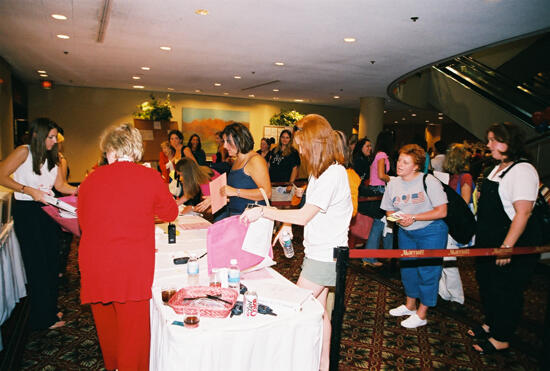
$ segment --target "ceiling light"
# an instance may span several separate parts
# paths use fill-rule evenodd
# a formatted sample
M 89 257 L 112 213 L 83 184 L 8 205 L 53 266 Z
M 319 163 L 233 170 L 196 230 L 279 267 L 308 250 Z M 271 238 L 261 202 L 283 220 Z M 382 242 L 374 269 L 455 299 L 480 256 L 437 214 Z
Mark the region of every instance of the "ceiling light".
M 253 94 L 250 94 L 247 96 L 252 98 L 256 96 Z
M 197 9 L 195 12 L 195 14 L 199 15 L 203 15 L 204 16 L 209 14 L 208 10 L 204 9 Z
M 59 14 L 51 14 L 51 17 L 57 20 L 67 20 L 67 17 L 63 15 Z
M 283 62 L 275 62 L 274 64 L 277 66 L 283 66 L 286 64 Z
M 145 87 L 141 85 L 133 85 L 133 88 L 138 89 L 142 89 Z
M 222 93 L 225 95 L 229 95 L 229 93 L 227 92 Z
M 275 92 L 279 92 L 279 89 L 276 89 L 276 88 L 271 91 Z
M 305 100 L 301 99 L 294 99 L 295 102 L 302 102 Z
M 216 83 L 218 82 L 214 83 L 214 86 L 218 87 L 222 85 L 221 83 Z
M 384 110 L 384 114 L 388 113 L 386 112 L 388 111 Z
M 202 91 L 200 89 L 196 89 L 195 91 L 196 93 L 200 93 Z
M 172 91 L 174 91 L 174 88 L 169 88 L 171 87 L 167 88 L 167 90 Z
M 46 73 L 46 71 L 44 70 L 38 70 L 37 73 L 42 74 Z
M 418 115 L 416 113 L 412 113 L 411 115 L 412 117 L 416 117 Z
M 441 116 L 438 117 L 439 120 L 443 120 L 443 117 Z
M 429 120 L 425 120 L 426 123 L 429 123 Z
M 142 70 L 149 71 L 150 69 L 150 67 L 143 66 L 145 67 L 141 67 Z
M 344 37 L 344 42 L 348 43 L 352 43 L 356 42 L 356 39 L 352 37 L 346 37 L 345 39 Z
M 337 95 L 336 95 L 332 97 L 335 99 L 339 99 L 341 97 Z
M 404 117 L 402 117 L 402 120 L 406 120 L 406 118 Z
M 38 76 L 42 77 L 48 77 L 48 74 L 43 73 Z
M 274 100 L 279 100 L 279 97 L 273 97 Z
M 397 124 L 399 122 L 396 120 L 393 122 Z
M 160 49 L 166 51 L 171 51 L 172 48 L 169 46 L 160 46 Z
M 438 115 L 441 116 L 444 114 L 440 112 L 439 111 Z
M 70 36 L 62 34 L 55 35 L 59 38 L 62 39 L 69 39 L 70 37 Z
M 235 74 L 234 79 L 240 79 L 243 77 L 236 75 Z
M 141 77 L 139 76 L 132 76 L 132 79 L 137 80 L 141 79 Z

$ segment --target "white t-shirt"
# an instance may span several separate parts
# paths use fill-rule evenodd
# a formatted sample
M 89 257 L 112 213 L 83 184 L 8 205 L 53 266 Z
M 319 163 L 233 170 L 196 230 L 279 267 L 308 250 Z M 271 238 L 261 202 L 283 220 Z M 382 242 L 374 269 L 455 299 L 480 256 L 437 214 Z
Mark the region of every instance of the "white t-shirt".
M 56 180 L 58 169 L 57 165 L 50 170 L 48 170 L 48 160 L 46 160 L 40 169 L 41 175 L 34 173 L 32 166 L 32 154 L 30 150 L 30 146 L 28 146 L 28 154 L 26 160 L 17 168 L 13 174 L 14 180 L 19 183 L 28 187 L 39 189 L 51 195 L 54 195 L 52 189 Z M 20 200 L 32 201 L 33 199 L 30 195 L 18 192 L 14 192 L 15 199 Z
M 497 173 L 498 165 L 489 174 L 488 179 L 499 183 L 499 187 L 498 192 L 507 215 L 512 220 L 516 214 L 513 205 L 515 201 L 523 200 L 530 201 L 535 201 L 538 195 L 539 181 L 537 170 L 529 163 L 525 162 L 516 164 L 503 178 L 500 178 L 500 174 L 508 169 L 508 167 Z
M 318 206 L 320 210 L 304 227 L 304 240 L 305 254 L 307 258 L 325 262 L 333 262 L 333 249 L 340 246 L 347 246 L 348 238 L 348 231 L 353 209 L 348 179 L 345 168 L 341 165 L 333 164 L 326 169 L 318 178 L 310 177 L 306 193 L 306 203 Z
M 432 168 L 436 171 L 443 172 L 443 166 L 445 159 L 446 155 L 444 154 L 438 154 L 431 160 L 431 164 Z

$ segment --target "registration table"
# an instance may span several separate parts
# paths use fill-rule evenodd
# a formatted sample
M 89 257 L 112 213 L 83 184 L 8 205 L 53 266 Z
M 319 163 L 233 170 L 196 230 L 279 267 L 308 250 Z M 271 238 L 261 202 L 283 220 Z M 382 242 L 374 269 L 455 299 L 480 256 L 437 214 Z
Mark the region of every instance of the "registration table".
M 150 370 L 192 370 L 196 371 L 227 370 L 241 371 L 246 370 L 301 370 L 318 370 L 322 341 L 322 321 L 323 309 L 319 302 L 310 295 L 298 307 L 266 300 L 277 295 L 269 290 L 286 289 L 293 290 L 295 286 L 271 268 L 255 273 L 243 274 L 241 283 L 258 293 L 260 303 L 268 304 L 278 316 L 258 314 L 255 319 L 247 319 L 243 315 L 224 318 L 209 318 L 201 317 L 199 328 L 187 328 L 173 324 L 173 321 L 182 321 L 182 316 L 176 314 L 172 308 L 162 303 L 161 288 L 172 287 L 178 289 L 189 285 L 185 265 L 173 265 L 173 259 L 195 253 L 198 257 L 206 252 L 206 229 L 182 229 L 178 227 L 179 234 L 175 244 L 168 244 L 167 235 L 159 230 L 167 226 L 157 226 L 155 278 L 152 290 L 153 296 L 151 303 L 151 351 Z M 199 259 L 200 271 L 199 281 L 201 285 L 208 285 L 207 256 Z M 197 217 L 180 216 L 177 224 L 184 225 L 197 223 Z M 267 297 L 263 302 L 262 296 Z

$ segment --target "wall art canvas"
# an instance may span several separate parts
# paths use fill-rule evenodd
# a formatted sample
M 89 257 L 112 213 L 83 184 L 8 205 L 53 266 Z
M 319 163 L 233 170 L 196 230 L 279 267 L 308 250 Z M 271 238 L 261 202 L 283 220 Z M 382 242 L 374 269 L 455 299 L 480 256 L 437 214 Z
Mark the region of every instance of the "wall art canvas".
M 184 135 L 184 143 L 186 144 L 191 135 L 195 133 L 201 138 L 202 148 L 208 156 L 217 153 L 217 146 L 215 140 L 215 133 L 222 130 L 225 126 L 234 122 L 240 122 L 249 128 L 250 113 L 245 111 L 224 110 L 214 109 L 188 108 L 184 107 L 182 111 L 182 131 Z

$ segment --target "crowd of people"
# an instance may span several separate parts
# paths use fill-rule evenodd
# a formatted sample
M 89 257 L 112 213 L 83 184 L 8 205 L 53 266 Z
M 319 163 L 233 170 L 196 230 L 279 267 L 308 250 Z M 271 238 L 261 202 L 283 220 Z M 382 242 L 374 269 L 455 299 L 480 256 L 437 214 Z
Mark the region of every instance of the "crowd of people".
M 374 144 L 367 138 L 347 137 L 343 132 L 334 130 L 324 117 L 310 113 L 296 123 L 295 130 L 282 130 L 277 144 L 270 138 L 261 138 L 259 150 L 254 151 L 254 139 L 245 124 L 232 123 L 216 134 L 217 151 L 209 164 L 198 134 L 191 135 L 185 146 L 183 133 L 173 129 L 160 147 L 158 170 L 138 165 L 143 153 L 143 142 L 140 132 L 127 123 L 105 129 L 99 143 L 105 164 L 89 174 L 78 189 L 66 183 L 66 161 L 58 152 L 58 126 L 49 119 L 36 119 L 30 126 L 31 145 L 22 145 L 0 163 L 0 184 L 15 191 L 14 220 L 27 274 L 31 307 L 30 324 L 33 329 L 57 328 L 63 326 L 62 313 L 57 310 L 57 290 L 59 227 L 40 209 L 53 187 L 62 194 L 78 195 L 78 215 L 82 233 L 79 249 L 82 304 L 90 302 L 106 368 L 146 369 L 149 357 L 149 303 L 154 270 L 154 217 L 169 221 L 176 219 L 179 205 L 190 205 L 198 212 L 209 212 L 211 205 L 208 182 L 227 172 L 227 185 L 221 188 L 221 194 L 229 197 L 228 205 L 213 217 L 214 221 L 237 214 L 245 224 L 264 217 L 281 223 L 275 239 L 279 240 L 283 232 L 292 233 L 292 224 L 303 226 L 305 257 L 297 286 L 310 289 L 325 309 L 329 288 L 335 284 L 336 276 L 333 248 L 347 245 L 350 221 L 358 212 L 374 219 L 364 249 L 393 248 L 395 232 L 398 248 L 407 250 L 452 249 L 464 247 L 450 236 L 444 219 L 447 214 L 448 199 L 440 180 L 442 172 L 448 175 L 445 181 L 459 194 L 477 216 L 476 237 L 466 246 L 507 248 L 540 244 L 541 238 L 536 220 L 529 217 L 538 193 L 539 180 L 536 169 L 528 162 L 520 129 L 509 123 L 492 124 L 487 131 L 487 145 L 436 142 L 432 158 L 421 143 L 395 147 L 393 131 L 381 131 Z M 485 257 L 476 259 L 476 273 L 485 317 L 467 333 L 476 339 L 475 349 L 482 354 L 506 350 L 521 315 L 523 293 L 538 260 L 538 255 L 515 256 L 510 258 Z M 464 304 L 464 295 L 457 265 L 448 267 L 441 258 L 402 258 L 399 264 L 405 295 L 404 304 L 390 310 L 389 315 L 406 317 L 400 324 L 407 329 L 427 325 L 429 308 L 436 306 L 438 297 Z M 273 182 L 283 182 L 290 191 L 302 164 L 307 168 L 307 186 L 298 209 L 279 209 L 265 206 L 263 193 L 271 198 Z M 330 321 L 324 313 L 321 370 L 329 369 Z M 364 260 L 364 264 L 379 267 L 384 263 L 372 258 Z

